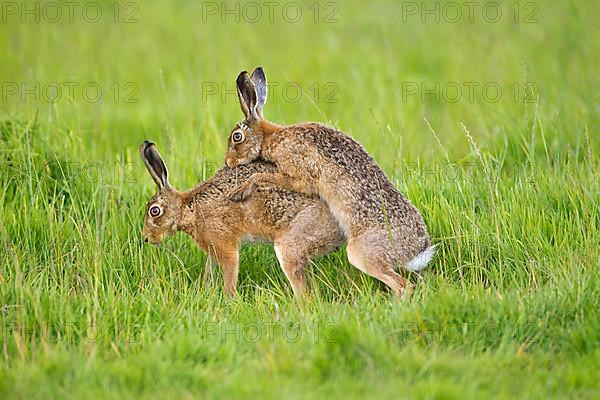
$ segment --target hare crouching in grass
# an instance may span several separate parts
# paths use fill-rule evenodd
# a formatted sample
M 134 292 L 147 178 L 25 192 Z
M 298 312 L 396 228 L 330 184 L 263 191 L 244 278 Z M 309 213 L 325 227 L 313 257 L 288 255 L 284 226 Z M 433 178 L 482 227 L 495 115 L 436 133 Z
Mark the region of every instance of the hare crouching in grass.
M 350 263 L 362 271 L 380 280 L 399 295 L 413 288 L 396 270 L 400 267 L 410 271 L 418 271 L 424 268 L 434 255 L 435 249 L 431 244 L 426 225 L 419 211 L 389 181 L 382 170 L 360 144 L 342 132 L 317 123 L 303 123 L 287 126 L 278 125 L 268 121 L 263 117 L 263 108 L 267 98 L 267 80 L 262 68 L 257 68 L 250 77 L 244 70 L 237 78 L 237 86 L 240 103 L 245 119 L 232 130 L 228 140 L 228 148 L 225 159 L 228 166 L 233 167 L 246 164 L 258 158 L 273 162 L 277 165 L 277 171 L 259 173 L 254 175 L 231 194 L 232 200 L 239 201 L 252 198 L 251 194 L 263 184 L 277 185 L 282 188 L 310 195 L 317 195 L 326 202 L 348 240 L 347 252 Z
M 239 248 L 241 243 L 247 241 L 273 242 L 278 260 L 296 295 L 301 295 L 306 289 L 305 269 L 310 258 L 331 252 L 344 243 L 343 235 L 327 207 L 321 200 L 275 187 L 263 187 L 257 191 L 251 200 L 243 203 L 232 202 L 229 198 L 229 193 L 255 173 L 276 173 L 275 164 L 259 161 L 232 168 L 224 167 L 213 176 L 189 191 L 181 192 L 171 187 L 168 181 L 168 172 L 164 162 L 153 143 L 146 141 L 140 146 L 140 153 L 149 172 L 158 187 L 158 193 L 148 200 L 142 234 L 144 241 L 159 244 L 166 237 L 182 230 L 193 237 L 198 246 L 222 267 L 226 294 L 236 294 L 239 265 Z

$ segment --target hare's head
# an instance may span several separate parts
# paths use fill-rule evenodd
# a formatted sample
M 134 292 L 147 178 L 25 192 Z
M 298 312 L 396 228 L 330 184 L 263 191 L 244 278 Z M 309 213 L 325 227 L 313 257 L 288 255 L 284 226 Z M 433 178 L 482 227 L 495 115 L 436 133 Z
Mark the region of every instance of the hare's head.
M 225 159 L 226 164 L 230 167 L 248 163 L 259 157 L 266 128 L 273 126 L 265 120 L 263 116 L 263 108 L 266 102 L 267 96 L 267 80 L 264 72 L 262 68 L 258 67 L 253 72 L 251 76 L 245 71 L 239 74 L 236 81 L 238 95 L 241 107 L 245 117 L 243 121 L 237 124 L 230 134 L 228 141 L 228 147 Z
M 147 203 L 142 234 L 145 242 L 150 242 L 154 244 L 160 244 L 164 238 L 173 234 L 177 231 L 182 211 L 182 201 L 181 194 L 170 187 L 168 180 L 168 172 L 165 164 L 154 144 L 150 142 L 146 141 L 140 146 L 140 153 L 145 165 L 156 184 L 158 188 L 158 193 L 151 198 Z

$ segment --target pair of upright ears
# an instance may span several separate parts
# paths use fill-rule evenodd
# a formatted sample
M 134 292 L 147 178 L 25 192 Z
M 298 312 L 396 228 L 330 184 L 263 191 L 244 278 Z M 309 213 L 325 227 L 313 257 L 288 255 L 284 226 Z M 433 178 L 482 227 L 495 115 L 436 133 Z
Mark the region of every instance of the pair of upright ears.
M 241 72 L 236 79 L 237 90 L 241 108 L 247 120 L 253 120 L 257 121 L 263 118 L 263 108 L 266 102 L 268 93 L 267 84 L 267 79 L 264 71 L 262 67 L 257 67 L 251 75 L 246 71 Z

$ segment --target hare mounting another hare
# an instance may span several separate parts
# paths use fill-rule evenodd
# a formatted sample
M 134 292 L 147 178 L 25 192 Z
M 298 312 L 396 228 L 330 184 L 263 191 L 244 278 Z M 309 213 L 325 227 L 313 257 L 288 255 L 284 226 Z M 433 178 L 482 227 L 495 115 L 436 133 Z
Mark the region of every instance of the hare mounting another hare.
M 232 200 L 241 202 L 254 196 L 254 192 L 264 184 L 275 185 L 284 189 L 309 195 L 317 195 L 325 201 L 348 240 L 347 250 L 349 262 L 362 271 L 382 281 L 398 295 L 411 290 L 413 286 L 395 271 L 400 268 L 410 271 L 419 271 L 427 265 L 435 253 L 435 246 L 432 246 L 424 220 L 416 208 L 388 179 L 383 171 L 359 143 L 342 132 L 318 123 L 302 123 L 285 126 L 272 123 L 263 117 L 263 108 L 267 99 L 267 80 L 263 69 L 259 67 L 250 75 L 245 71 L 239 75 L 236 82 L 239 100 L 245 119 L 234 127 L 229 136 L 225 161 L 228 166 L 235 167 L 247 164 L 259 158 L 277 164 L 277 171 L 260 172 L 253 175 L 230 195 Z

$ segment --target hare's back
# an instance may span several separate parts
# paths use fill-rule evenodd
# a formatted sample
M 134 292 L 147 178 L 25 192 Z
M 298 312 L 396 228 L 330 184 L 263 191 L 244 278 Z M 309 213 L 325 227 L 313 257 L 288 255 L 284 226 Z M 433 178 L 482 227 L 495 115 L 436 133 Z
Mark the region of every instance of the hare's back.
M 319 174 L 330 174 L 334 177 L 339 176 L 340 172 L 344 174 L 346 179 L 350 178 L 358 184 L 369 183 L 380 188 L 389 184 L 387 177 L 383 171 L 362 145 L 349 136 L 340 131 L 318 123 L 304 123 L 286 128 L 282 137 L 299 142 L 294 147 L 287 143 L 283 145 L 305 153 L 304 162 L 311 152 L 320 159 L 313 160 L 320 170 Z
M 342 132 L 318 123 L 306 123 L 289 127 L 283 130 L 281 147 L 289 147 L 295 141 L 295 147 L 301 149 L 302 157 L 296 157 L 286 165 L 295 169 L 294 173 L 308 174 L 319 179 L 321 190 L 319 194 L 330 203 L 330 207 L 339 208 L 349 221 L 343 221 L 349 225 L 353 225 L 350 220 L 359 220 L 366 224 L 373 224 L 383 226 L 388 223 L 405 226 L 422 225 L 422 218 L 419 212 L 401 192 L 397 190 L 376 162 L 367 152 L 361 144 Z M 314 158 L 310 164 L 305 161 Z
M 225 202 L 230 193 L 241 184 L 248 180 L 253 174 L 262 172 L 269 173 L 275 172 L 276 168 L 275 164 L 261 160 L 257 160 L 246 165 L 242 165 L 232 168 L 227 166 L 223 166 L 210 178 L 200 183 L 193 189 L 195 198 L 199 202 L 214 201 Z
M 211 204 L 215 207 L 234 207 L 251 223 L 279 229 L 288 226 L 298 213 L 308 208 L 315 208 L 315 214 L 320 214 L 327 209 L 326 205 L 318 199 L 295 192 L 288 191 L 273 185 L 259 186 L 254 194 L 243 203 L 235 203 L 228 199 L 231 192 L 250 178 L 255 173 L 272 173 L 277 171 L 275 164 L 265 161 L 257 160 L 250 163 L 232 168 L 225 166 L 219 170 L 213 177 L 200 184 L 197 189 L 197 201 L 202 202 L 206 205 Z

